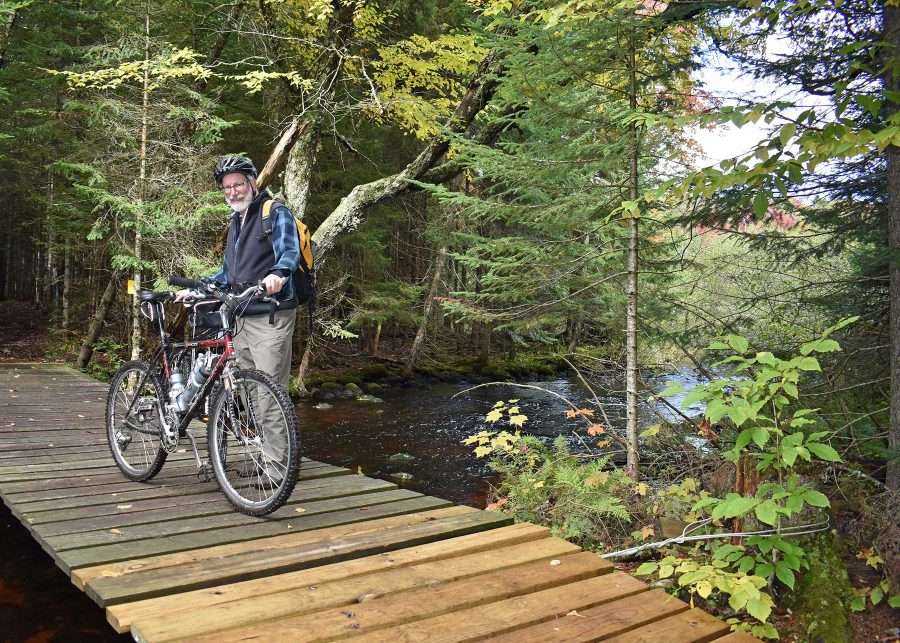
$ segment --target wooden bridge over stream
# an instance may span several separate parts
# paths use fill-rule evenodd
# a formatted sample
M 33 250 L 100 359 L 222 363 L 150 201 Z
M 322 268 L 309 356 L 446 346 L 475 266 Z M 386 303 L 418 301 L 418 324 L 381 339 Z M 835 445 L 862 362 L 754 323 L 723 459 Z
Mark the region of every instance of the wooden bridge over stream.
M 745 643 L 757 639 L 731 632 L 726 624 L 616 569 L 607 562 L 531 524 L 513 524 L 501 514 L 460 506 L 324 463 L 305 459 L 295 492 L 285 506 L 264 520 L 235 513 L 213 482 L 199 482 L 190 448 L 173 454 L 158 477 L 149 483 L 128 482 L 117 470 L 107 449 L 104 425 L 106 386 L 64 366 L 40 364 L 0 364 L 0 492 L 5 503 L 67 576 L 106 612 L 107 620 L 118 633 L 130 632 L 137 641 L 328 641 L 439 642 L 484 640 L 513 642 L 576 641 Z

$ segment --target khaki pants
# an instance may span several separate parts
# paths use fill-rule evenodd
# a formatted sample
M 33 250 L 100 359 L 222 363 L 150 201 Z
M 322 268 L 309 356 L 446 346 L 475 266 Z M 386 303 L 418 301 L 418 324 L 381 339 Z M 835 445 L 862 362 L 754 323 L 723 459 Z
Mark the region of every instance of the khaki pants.
M 236 320 L 234 342 L 239 367 L 243 369 L 258 369 L 269 375 L 287 391 L 290 375 L 293 331 L 296 319 L 296 309 L 275 312 L 274 325 L 269 325 L 269 314 L 240 318 Z M 285 424 L 280 412 L 271 399 L 258 399 L 257 411 L 265 426 L 263 450 L 264 455 L 276 463 L 284 462 L 286 445 Z M 285 470 L 283 465 L 275 464 L 268 473 L 276 478 L 280 478 Z

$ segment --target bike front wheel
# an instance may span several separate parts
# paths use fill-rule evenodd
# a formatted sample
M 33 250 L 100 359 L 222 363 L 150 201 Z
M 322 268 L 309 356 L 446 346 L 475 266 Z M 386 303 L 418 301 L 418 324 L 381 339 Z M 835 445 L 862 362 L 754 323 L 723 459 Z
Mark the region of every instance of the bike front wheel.
M 248 515 L 259 516 L 265 515 L 280 508 L 292 493 L 299 474 L 300 444 L 296 417 L 287 392 L 268 375 L 258 370 L 236 370 L 233 375 L 233 387 L 218 386 L 212 400 L 207 433 L 209 458 L 215 476 L 224 494 L 237 510 Z
M 161 440 L 162 422 L 160 411 L 164 397 L 162 387 L 158 379 L 152 372 L 148 363 L 141 361 L 130 361 L 121 366 L 112 377 L 106 407 L 106 427 L 109 446 L 116 464 L 126 477 L 135 481 L 149 480 L 159 472 L 167 458 L 167 451 L 163 448 Z

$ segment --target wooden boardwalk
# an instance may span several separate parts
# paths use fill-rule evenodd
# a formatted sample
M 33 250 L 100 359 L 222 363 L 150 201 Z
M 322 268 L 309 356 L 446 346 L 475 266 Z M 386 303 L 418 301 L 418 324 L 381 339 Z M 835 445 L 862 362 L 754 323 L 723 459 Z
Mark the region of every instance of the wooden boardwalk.
M 500 514 L 455 505 L 323 463 L 304 459 L 299 484 L 287 505 L 263 520 L 235 513 L 214 484 L 199 481 L 189 448 L 172 455 L 159 476 L 150 483 L 129 483 L 116 469 L 107 448 L 103 423 L 106 386 L 63 366 L 0 363 L 0 492 L 5 503 L 73 582 L 105 610 L 111 627 L 140 641 L 328 641 L 339 640 L 399 642 L 404 641 L 624 641 L 741 643 L 756 640 L 743 634 L 730 634 L 728 625 L 613 568 L 610 564 L 532 524 L 512 524 Z

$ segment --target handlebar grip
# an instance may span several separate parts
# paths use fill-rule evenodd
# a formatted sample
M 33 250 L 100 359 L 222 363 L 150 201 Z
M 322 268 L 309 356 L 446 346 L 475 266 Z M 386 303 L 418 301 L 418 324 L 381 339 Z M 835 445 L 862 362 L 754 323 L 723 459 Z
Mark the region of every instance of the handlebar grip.
M 205 286 L 204 282 L 199 280 L 186 278 L 175 275 L 170 275 L 168 278 L 168 283 L 173 286 L 184 288 L 203 289 Z

